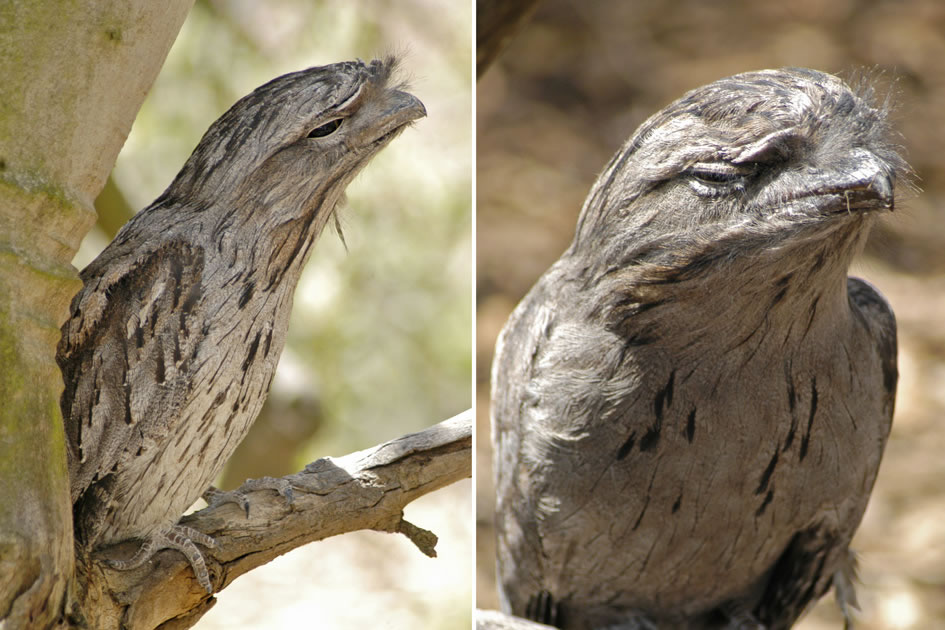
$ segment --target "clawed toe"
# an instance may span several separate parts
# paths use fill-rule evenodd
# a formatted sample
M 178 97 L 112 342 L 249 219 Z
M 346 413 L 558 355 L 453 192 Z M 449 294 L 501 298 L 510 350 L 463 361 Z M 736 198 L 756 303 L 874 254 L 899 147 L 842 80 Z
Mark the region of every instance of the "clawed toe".
M 236 503 L 243 509 L 248 519 L 251 506 L 248 497 L 242 492 L 238 490 L 234 491 L 222 491 L 211 485 L 203 494 L 202 497 L 207 503 L 209 508 L 213 508 L 226 503 Z
M 150 540 L 145 541 L 134 555 L 129 560 L 107 560 L 106 563 L 111 567 L 118 570 L 130 570 L 141 566 L 150 559 L 156 552 L 168 548 L 182 552 L 188 560 L 200 585 L 208 592 L 212 594 L 213 590 L 209 577 L 209 573 L 203 556 L 197 548 L 195 542 L 209 548 L 216 548 L 216 543 L 213 538 L 189 527 L 176 525 L 155 534 Z
M 248 479 L 238 490 L 228 491 L 223 491 L 211 486 L 201 497 L 207 502 L 209 507 L 216 507 L 225 503 L 236 503 L 242 507 L 248 519 L 250 512 L 250 502 L 247 495 L 251 492 L 265 489 L 274 490 L 284 497 L 288 504 L 292 505 L 294 501 L 294 493 L 290 482 L 282 478 L 265 477 L 256 479 Z
M 287 480 L 282 478 L 263 477 L 256 479 L 249 479 L 240 487 L 239 491 L 244 493 L 264 489 L 274 490 L 284 497 L 287 503 L 291 505 L 294 501 L 294 494 L 291 483 Z

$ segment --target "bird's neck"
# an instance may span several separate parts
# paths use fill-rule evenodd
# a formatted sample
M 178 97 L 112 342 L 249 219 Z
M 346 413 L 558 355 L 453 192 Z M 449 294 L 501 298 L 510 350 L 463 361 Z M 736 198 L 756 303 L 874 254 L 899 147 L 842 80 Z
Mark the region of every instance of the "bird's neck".
M 829 238 L 809 239 L 723 258 L 709 258 L 704 265 L 690 261 L 676 269 L 659 266 L 639 265 L 611 275 L 605 282 L 605 290 L 593 292 L 603 298 L 588 303 L 586 314 L 628 338 L 638 335 L 661 338 L 663 344 L 683 348 L 719 348 L 720 340 L 733 341 L 766 337 L 776 343 L 788 343 L 792 340 L 815 335 L 828 339 L 851 320 L 846 288 L 847 270 L 854 256 L 861 250 L 866 234 L 866 230 L 848 230 Z

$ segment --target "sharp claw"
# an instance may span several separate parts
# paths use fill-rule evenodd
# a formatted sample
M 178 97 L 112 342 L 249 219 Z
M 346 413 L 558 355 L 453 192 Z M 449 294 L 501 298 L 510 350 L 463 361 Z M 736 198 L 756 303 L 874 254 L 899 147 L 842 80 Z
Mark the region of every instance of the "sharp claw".
M 174 549 L 182 553 L 188 560 L 198 582 L 211 595 L 213 590 L 205 560 L 194 542 L 213 549 L 217 546 L 214 538 L 186 526 L 176 525 L 155 534 L 150 540 L 145 541 L 134 555 L 129 560 L 106 560 L 106 564 L 110 567 L 117 570 L 129 570 L 139 567 L 149 560 L 157 551 L 167 548 Z

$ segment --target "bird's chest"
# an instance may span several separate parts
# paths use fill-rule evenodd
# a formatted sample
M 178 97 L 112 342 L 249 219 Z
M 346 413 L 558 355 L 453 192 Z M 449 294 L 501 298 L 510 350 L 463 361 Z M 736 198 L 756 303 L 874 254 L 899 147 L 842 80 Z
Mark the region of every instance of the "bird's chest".
M 145 422 L 140 447 L 135 453 L 129 452 L 116 492 L 110 530 L 103 535 L 103 542 L 135 536 L 146 537 L 150 531 L 173 523 L 198 499 L 218 475 L 257 417 L 266 398 L 284 343 L 289 309 L 259 308 L 247 312 L 245 318 L 208 319 L 207 324 L 193 333 L 202 335 L 176 366 L 176 371 L 162 385 L 169 391 L 184 394 L 170 397 L 176 401 L 168 412 L 169 422 Z
M 584 481 L 554 493 L 559 509 L 548 522 L 550 539 L 583 531 L 596 533 L 580 544 L 593 573 L 611 578 L 586 583 L 602 597 L 637 596 L 637 605 L 681 606 L 696 611 L 718 603 L 731 592 L 745 592 L 773 563 L 796 531 L 826 518 L 838 531 L 851 533 L 859 523 L 879 462 L 885 433 L 881 399 L 876 384 L 879 369 L 865 355 L 860 362 L 850 362 L 847 351 L 839 345 L 834 353 L 779 355 L 757 353 L 740 362 L 711 359 L 694 363 L 652 362 L 645 378 L 605 414 L 606 420 L 593 426 L 571 452 L 576 470 L 597 467 L 595 474 L 579 475 Z

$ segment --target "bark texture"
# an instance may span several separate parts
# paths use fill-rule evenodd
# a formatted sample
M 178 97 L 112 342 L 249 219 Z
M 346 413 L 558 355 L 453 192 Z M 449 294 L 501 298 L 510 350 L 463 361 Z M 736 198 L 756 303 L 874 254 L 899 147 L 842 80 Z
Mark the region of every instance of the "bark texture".
M 140 106 L 192 4 L 192 0 L 153 3 L 141 0 L 86 3 L 6 2 L 0 10 L 0 71 L 4 78 L 0 94 L 0 366 L 0 509 L 0 620 L 9 628 L 43 628 L 57 622 L 73 564 L 71 507 L 69 501 L 64 437 L 58 404 L 62 383 L 54 359 L 59 327 L 66 318 L 69 301 L 80 285 L 70 260 L 95 219 L 92 202 L 105 181 Z

